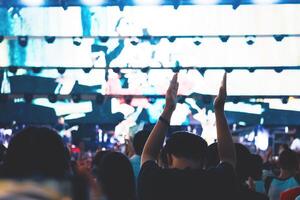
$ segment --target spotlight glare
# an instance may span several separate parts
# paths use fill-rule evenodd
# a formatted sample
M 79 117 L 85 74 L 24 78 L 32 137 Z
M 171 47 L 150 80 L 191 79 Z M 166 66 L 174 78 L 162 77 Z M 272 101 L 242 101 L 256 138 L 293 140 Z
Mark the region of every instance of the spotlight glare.
M 219 3 L 219 0 L 194 0 L 194 4 L 197 5 L 214 5 Z
M 103 2 L 103 0 L 81 0 L 82 3 L 86 5 L 92 6 L 101 5 Z
M 253 0 L 253 3 L 256 4 L 274 4 L 278 3 L 278 0 Z
M 135 4 L 138 5 L 161 5 L 161 0 L 135 0 Z
M 44 0 L 22 0 L 23 3 L 27 6 L 39 6 L 43 4 L 44 4 Z

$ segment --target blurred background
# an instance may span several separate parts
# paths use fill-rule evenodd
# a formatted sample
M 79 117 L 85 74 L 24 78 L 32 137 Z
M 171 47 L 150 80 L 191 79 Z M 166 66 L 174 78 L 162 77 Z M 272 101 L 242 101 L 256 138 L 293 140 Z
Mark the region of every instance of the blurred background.
M 0 124 L 1 142 L 7 145 L 12 135 L 19 130 L 30 125 L 50 125 L 56 128 L 67 141 L 72 136 L 72 144 L 77 146 L 83 141 L 88 149 L 111 148 L 124 144 L 124 138 L 131 137 L 139 130 L 152 128 L 163 109 L 165 91 L 174 72 L 179 72 L 180 94 L 177 108 L 171 122 L 172 130 L 187 130 L 203 136 L 210 143 L 215 142 L 216 136 L 213 100 L 217 92 L 224 72 L 228 72 L 228 101 L 225 107 L 229 123 L 236 140 L 248 146 L 254 151 L 265 151 L 270 148 L 277 152 L 280 144 L 286 143 L 290 144 L 297 137 L 300 124 L 300 25 L 300 5 L 298 0 L 112 0 L 0 0 Z

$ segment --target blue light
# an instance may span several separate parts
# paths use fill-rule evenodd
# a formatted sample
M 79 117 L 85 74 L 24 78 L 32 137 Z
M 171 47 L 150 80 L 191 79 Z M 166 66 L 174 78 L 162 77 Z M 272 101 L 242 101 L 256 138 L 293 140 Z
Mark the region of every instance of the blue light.
M 44 0 L 22 0 L 23 3 L 28 6 L 39 6 L 43 4 L 44 2 Z

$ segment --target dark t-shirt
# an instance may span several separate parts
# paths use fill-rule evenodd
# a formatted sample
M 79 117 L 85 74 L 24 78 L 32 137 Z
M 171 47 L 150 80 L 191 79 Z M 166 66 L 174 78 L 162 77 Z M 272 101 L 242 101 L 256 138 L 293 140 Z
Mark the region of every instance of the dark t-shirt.
M 251 190 L 245 185 L 243 186 L 241 186 L 238 193 L 237 194 L 238 198 L 235 199 L 248 200 L 269 200 L 268 196 L 264 194 L 256 192 Z
M 216 168 L 212 168 L 208 170 L 198 169 L 186 169 L 182 170 L 176 169 L 162 169 L 153 161 L 147 161 L 142 166 L 138 180 L 138 194 L 140 200 L 199 200 L 204 199 L 215 200 L 225 199 L 227 200 L 232 198 L 236 190 L 235 183 L 235 175 L 233 167 L 227 163 L 221 163 Z

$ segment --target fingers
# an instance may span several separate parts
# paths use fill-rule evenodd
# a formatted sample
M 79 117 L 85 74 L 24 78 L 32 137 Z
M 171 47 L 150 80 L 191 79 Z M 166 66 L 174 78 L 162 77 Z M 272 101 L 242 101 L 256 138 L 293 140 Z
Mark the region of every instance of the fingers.
M 227 73 L 224 73 L 222 82 L 222 86 L 225 90 L 226 92 L 227 88 Z

